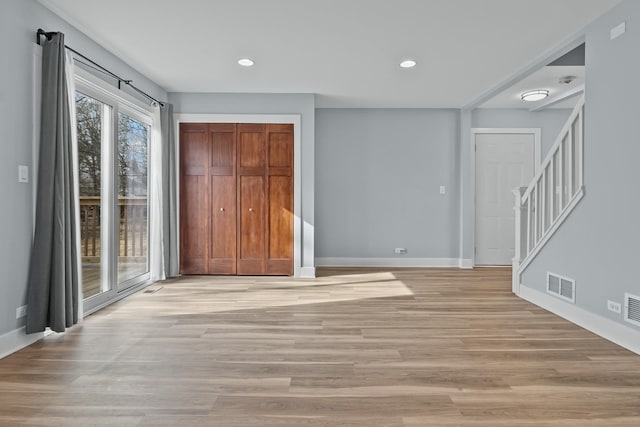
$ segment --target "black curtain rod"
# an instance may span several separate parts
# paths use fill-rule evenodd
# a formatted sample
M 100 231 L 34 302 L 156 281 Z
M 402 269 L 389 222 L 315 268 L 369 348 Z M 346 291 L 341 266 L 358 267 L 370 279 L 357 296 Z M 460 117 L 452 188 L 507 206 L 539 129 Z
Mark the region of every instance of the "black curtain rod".
M 136 92 L 164 108 L 165 103 L 159 101 L 150 95 L 136 87 L 136 86 L 132 84 L 133 81 L 122 78 L 74 49 L 66 45 L 65 48 L 86 61 L 90 64 L 79 61 L 78 62 L 95 69 L 109 76 L 118 81 L 118 89 L 121 89 L 121 83 L 124 83 Z M 49 41 L 57 32 L 46 32 L 42 29 L 38 29 L 36 35 L 37 44 L 41 45 L 41 36 L 45 36 Z

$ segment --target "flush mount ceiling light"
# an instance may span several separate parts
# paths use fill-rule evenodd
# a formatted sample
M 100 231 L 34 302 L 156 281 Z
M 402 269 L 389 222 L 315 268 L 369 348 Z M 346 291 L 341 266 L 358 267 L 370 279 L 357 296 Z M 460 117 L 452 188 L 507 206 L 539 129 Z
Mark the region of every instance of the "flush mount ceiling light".
M 405 60 L 400 63 L 400 67 L 405 68 L 412 68 L 416 66 L 417 64 L 418 63 L 414 60 L 412 60 L 408 59 L 410 60 Z
M 545 98 L 549 95 L 549 90 L 544 90 L 538 89 L 540 90 L 533 90 L 525 92 L 521 94 L 521 98 L 523 101 L 532 102 L 541 100 Z
M 243 58 L 238 60 L 238 64 L 245 67 L 250 67 L 254 65 L 254 61 L 248 58 Z

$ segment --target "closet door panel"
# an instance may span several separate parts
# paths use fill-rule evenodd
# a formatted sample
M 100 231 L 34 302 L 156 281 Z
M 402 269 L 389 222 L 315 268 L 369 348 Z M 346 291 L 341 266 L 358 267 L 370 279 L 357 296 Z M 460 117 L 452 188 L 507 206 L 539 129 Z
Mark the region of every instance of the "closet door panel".
M 208 216 L 208 171 L 209 145 L 207 135 L 207 125 L 197 124 L 182 124 L 180 130 L 180 151 L 181 201 L 180 210 L 181 214 L 180 271 L 184 274 L 207 274 L 208 240 L 208 231 L 209 227 Z
M 235 150 L 236 128 L 234 124 L 210 124 L 209 127 L 211 146 L 211 171 L 212 175 L 228 175 L 233 176 L 235 168 Z
M 206 193 L 206 181 L 204 176 L 186 176 L 182 178 L 184 199 L 181 210 L 182 214 L 181 241 L 181 272 L 184 274 L 207 274 L 206 257 L 207 242 L 206 233 L 201 232 L 205 226 L 202 219 L 202 214 L 205 209 L 206 200 L 204 196 Z
M 236 188 L 235 176 L 212 176 L 211 181 L 212 194 L 211 225 L 212 231 L 210 241 L 210 247 L 209 274 L 235 274 L 236 270 Z
M 291 181 L 289 177 L 284 176 L 271 176 L 269 179 L 269 221 L 267 267 L 267 274 L 286 275 L 292 274 L 293 232 L 293 218 L 291 202 Z
M 211 202 L 210 211 L 211 231 L 209 241 L 210 248 L 209 252 L 210 256 L 208 264 L 210 274 L 236 274 L 236 235 L 237 231 L 236 220 L 236 181 L 235 174 L 236 124 L 209 124 L 209 131 L 211 152 L 210 163 L 210 186 Z
M 238 124 L 238 164 L 241 174 L 247 173 L 256 174 L 263 173 L 266 159 L 265 146 L 265 125 L 261 124 Z
M 237 132 L 238 210 L 238 239 L 237 262 L 237 274 L 250 275 L 265 275 L 265 246 L 266 242 L 265 191 L 266 145 L 265 124 L 237 124 Z
M 284 124 L 271 125 L 266 126 L 267 138 L 267 166 L 268 199 L 267 261 L 266 274 L 273 275 L 293 275 L 293 126 Z
M 265 200 L 264 193 L 264 177 L 260 176 L 241 176 L 239 179 L 239 236 L 237 270 L 237 274 L 248 275 L 257 275 L 264 274 L 265 270 L 265 235 L 264 204 Z
M 285 168 L 292 168 L 293 154 L 293 137 L 292 132 L 275 132 L 269 129 L 269 167 L 274 168 L 282 167 Z

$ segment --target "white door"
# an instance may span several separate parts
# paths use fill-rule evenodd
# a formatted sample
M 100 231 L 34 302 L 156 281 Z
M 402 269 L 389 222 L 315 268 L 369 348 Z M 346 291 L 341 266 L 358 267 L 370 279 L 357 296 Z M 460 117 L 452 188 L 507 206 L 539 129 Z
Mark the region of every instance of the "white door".
M 475 242 L 476 250 L 475 265 L 511 265 L 515 252 L 515 218 L 513 189 L 529 185 L 534 173 L 535 151 L 535 135 L 531 133 L 479 133 L 475 135 L 476 155 L 476 187 Z

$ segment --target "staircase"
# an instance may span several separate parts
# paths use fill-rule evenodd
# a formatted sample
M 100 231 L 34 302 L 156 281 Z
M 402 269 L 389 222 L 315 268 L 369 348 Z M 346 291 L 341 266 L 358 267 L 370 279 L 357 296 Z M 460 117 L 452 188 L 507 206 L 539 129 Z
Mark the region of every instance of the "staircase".
M 583 167 L 584 113 L 585 99 L 583 94 L 529 186 L 515 189 L 515 223 L 516 229 L 515 256 L 513 260 L 513 293 L 519 293 L 520 275 L 536 256 L 584 196 Z

